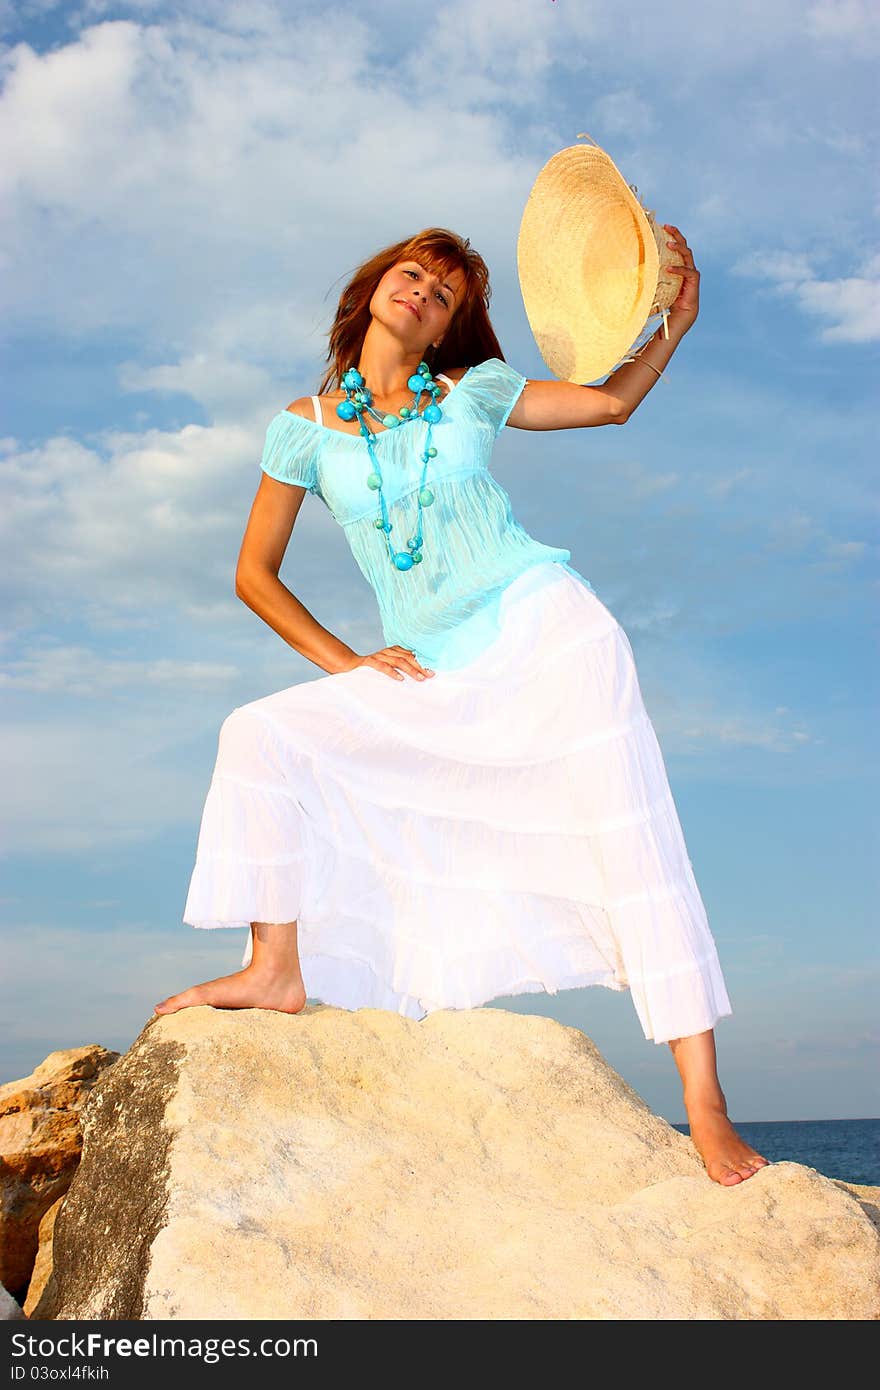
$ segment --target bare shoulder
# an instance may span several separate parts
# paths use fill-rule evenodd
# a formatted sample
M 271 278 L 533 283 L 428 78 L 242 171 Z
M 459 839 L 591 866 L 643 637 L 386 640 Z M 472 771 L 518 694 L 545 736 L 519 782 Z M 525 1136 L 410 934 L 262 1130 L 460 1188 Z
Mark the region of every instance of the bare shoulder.
M 456 385 L 466 373 L 469 368 L 460 367 L 458 368 L 451 368 L 444 370 L 442 375 L 448 377 Z
M 314 412 L 310 396 L 303 396 L 290 403 L 286 408 L 287 411 L 301 416 L 305 418 L 314 420 Z

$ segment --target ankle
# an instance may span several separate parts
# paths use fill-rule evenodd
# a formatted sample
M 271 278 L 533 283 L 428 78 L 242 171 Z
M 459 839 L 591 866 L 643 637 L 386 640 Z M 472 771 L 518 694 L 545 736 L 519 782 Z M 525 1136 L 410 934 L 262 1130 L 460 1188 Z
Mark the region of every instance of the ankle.
M 722 1091 L 717 1087 L 703 1085 L 689 1088 L 685 1087 L 683 1093 L 684 1104 L 689 1115 L 712 1114 L 727 1116 L 727 1110 L 726 1099 Z
M 273 957 L 255 956 L 249 963 L 246 969 L 255 980 L 268 983 L 289 982 L 301 982 L 301 973 L 298 961 Z

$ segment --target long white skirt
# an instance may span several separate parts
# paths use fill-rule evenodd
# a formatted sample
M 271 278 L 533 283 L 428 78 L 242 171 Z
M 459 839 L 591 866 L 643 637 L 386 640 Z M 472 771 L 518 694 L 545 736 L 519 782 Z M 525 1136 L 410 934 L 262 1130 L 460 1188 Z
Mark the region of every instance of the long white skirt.
M 320 677 L 239 706 L 223 722 L 183 919 L 195 928 L 248 928 L 243 965 L 251 959 L 250 922 L 296 923 L 303 976 L 308 997 L 348 1009 L 377 1006 L 417 1019 L 439 1008 L 473 1008 L 501 996 L 601 985 L 630 992 L 646 1038 L 658 1043 L 708 1030 L 731 1009 L 713 938 L 690 862 L 655 732 L 644 707 L 630 642 L 621 626 L 576 571 L 554 562 L 532 566 L 503 592 L 498 637 L 470 664 L 426 679 L 398 681 L 370 667 Z

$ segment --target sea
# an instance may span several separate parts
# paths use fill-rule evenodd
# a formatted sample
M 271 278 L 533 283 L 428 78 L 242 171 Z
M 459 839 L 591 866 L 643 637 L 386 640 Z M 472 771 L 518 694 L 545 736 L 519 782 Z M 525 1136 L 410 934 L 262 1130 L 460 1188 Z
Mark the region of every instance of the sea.
M 791 1161 L 811 1167 L 825 1176 L 865 1185 L 880 1186 L 880 1119 L 808 1120 L 777 1122 L 741 1122 L 731 1117 L 737 1132 L 770 1162 Z M 672 1127 L 687 1135 L 690 1129 L 686 1123 L 676 1123 Z

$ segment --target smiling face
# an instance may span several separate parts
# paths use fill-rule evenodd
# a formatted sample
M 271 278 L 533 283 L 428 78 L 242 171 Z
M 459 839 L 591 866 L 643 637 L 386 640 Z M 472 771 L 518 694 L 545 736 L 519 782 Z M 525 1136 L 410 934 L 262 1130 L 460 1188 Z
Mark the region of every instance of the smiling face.
M 370 312 L 413 350 L 421 353 L 430 345 L 438 346 L 457 309 L 460 305 L 465 283 L 465 273 L 458 268 L 439 274 L 432 273 L 420 260 L 404 258 L 389 269 L 378 284 L 370 304 Z

